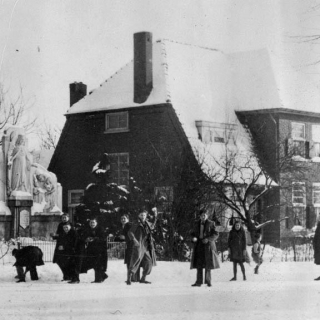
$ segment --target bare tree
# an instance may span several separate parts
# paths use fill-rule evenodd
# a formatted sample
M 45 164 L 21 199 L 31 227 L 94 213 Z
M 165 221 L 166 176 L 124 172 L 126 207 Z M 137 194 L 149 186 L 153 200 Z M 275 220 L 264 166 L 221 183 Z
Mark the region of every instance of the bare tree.
M 37 117 L 30 117 L 28 113 L 32 107 L 33 103 L 25 100 L 23 95 L 23 91 L 21 86 L 19 92 L 14 99 L 11 99 L 9 90 L 4 88 L 4 86 L 0 83 L 0 131 L 5 129 L 9 125 L 19 125 L 23 127 L 27 133 L 32 133 L 36 129 Z
M 273 164 L 277 172 L 288 173 L 281 176 L 281 181 L 274 174 L 275 171 L 270 172 L 259 159 L 255 144 L 248 133 L 240 129 L 232 135 L 226 133 L 224 143 L 219 146 L 210 144 L 205 144 L 200 141 L 195 148 L 196 157 L 200 166 L 205 174 L 206 178 L 202 186 L 202 193 L 207 195 L 207 205 L 213 202 L 220 203 L 220 218 L 230 219 L 230 216 L 225 215 L 226 209 L 230 209 L 233 217 L 241 219 L 246 225 L 250 233 L 254 233 L 275 221 L 276 220 L 259 221 L 258 216 L 262 214 L 253 210 L 258 201 L 274 190 L 291 188 L 292 175 L 301 175 L 307 169 L 305 165 L 300 162 L 293 159 L 294 151 L 292 148 L 291 153 L 278 153 L 276 160 Z M 282 205 L 280 198 L 264 209 L 271 210 Z M 278 148 L 286 143 L 283 141 L 277 145 L 273 145 L 273 148 Z M 231 128 L 226 128 L 227 133 Z
M 37 135 L 40 141 L 40 148 L 43 149 L 55 149 L 59 140 L 62 130 L 58 127 L 54 125 L 49 124 L 46 122 L 44 122 L 41 128 L 37 131 Z

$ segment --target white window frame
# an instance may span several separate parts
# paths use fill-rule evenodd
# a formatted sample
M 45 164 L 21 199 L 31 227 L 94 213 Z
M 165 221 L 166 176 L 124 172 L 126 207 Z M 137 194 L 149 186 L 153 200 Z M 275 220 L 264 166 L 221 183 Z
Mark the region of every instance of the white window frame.
M 305 123 L 297 122 L 292 122 L 291 125 L 291 136 L 294 141 L 305 141 L 306 139 L 306 128 Z M 294 136 L 294 125 L 298 125 L 301 126 L 302 124 L 303 128 L 303 137 L 300 137 Z
M 127 186 L 129 185 L 129 166 L 130 160 L 129 153 L 110 153 L 109 156 L 110 158 L 115 156 L 118 157 L 118 162 L 121 155 L 122 156 L 127 156 L 128 161 L 127 166 L 128 164 L 127 175 L 127 184 L 121 184 L 119 183 L 121 178 L 120 175 L 120 171 L 118 171 L 117 178 L 115 182 L 114 179 L 112 179 L 113 181 L 114 182 L 118 184 L 118 185 L 122 185 Z M 112 168 L 110 164 L 110 171 L 112 177 L 113 175 Z
M 316 143 L 320 143 L 320 125 L 317 125 L 313 124 L 312 127 L 312 141 Z M 319 135 L 316 135 L 316 131 L 319 130 Z
M 306 207 L 306 189 L 305 182 L 293 182 L 292 185 L 292 203 L 294 207 Z M 295 198 L 301 198 L 294 195 L 294 187 L 295 185 L 299 185 L 303 186 L 303 203 L 299 202 L 295 202 Z
M 80 202 L 78 203 L 71 203 L 72 198 L 72 194 L 75 193 L 79 193 L 82 197 L 84 194 L 84 190 L 80 189 L 71 189 L 73 190 L 68 190 L 68 207 L 75 207 L 80 204 Z
M 320 157 L 320 125 L 314 125 L 313 123 L 311 132 L 312 138 L 312 152 L 313 156 Z M 319 131 L 317 136 L 316 132 L 317 130 Z
M 111 133 L 128 132 L 129 130 L 129 114 L 126 110 L 126 112 L 122 112 L 106 113 L 105 116 L 105 133 Z M 121 116 L 124 115 L 126 116 L 126 125 L 125 127 L 113 128 L 109 128 L 109 120 L 110 116 Z
M 312 183 L 312 202 L 314 207 L 320 207 L 320 201 L 317 203 L 315 203 L 315 194 L 318 193 L 319 195 L 319 199 L 320 197 L 320 182 L 316 182 Z

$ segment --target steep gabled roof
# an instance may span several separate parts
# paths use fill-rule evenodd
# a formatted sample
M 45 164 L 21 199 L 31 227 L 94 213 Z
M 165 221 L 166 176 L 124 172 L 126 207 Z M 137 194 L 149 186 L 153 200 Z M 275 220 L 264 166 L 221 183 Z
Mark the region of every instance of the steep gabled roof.
M 265 49 L 255 51 L 226 54 L 216 49 L 207 48 L 174 42 L 170 40 L 161 40 L 153 44 L 153 88 L 149 97 L 143 104 L 133 103 L 133 61 L 131 61 L 115 74 L 68 110 L 67 115 L 81 113 L 139 107 L 146 105 L 156 105 L 171 102 L 188 137 L 197 137 L 194 121 L 199 120 L 205 120 L 219 122 L 237 122 L 233 111 L 283 108 L 314 112 L 320 100 L 320 90 L 316 90 L 313 84 L 306 81 L 297 85 L 297 73 L 279 61 L 275 55 L 271 54 Z
M 168 40 L 161 40 L 153 44 L 153 88 L 149 97 L 144 103 L 134 103 L 133 61 L 131 61 L 115 74 L 68 110 L 67 115 L 82 113 L 114 110 L 160 104 L 171 103 L 176 113 L 184 131 L 192 147 L 200 150 L 198 134 L 195 121 L 202 120 L 220 123 L 239 123 L 234 111 L 275 110 L 283 109 L 315 112 L 320 99 L 320 93 L 314 87 L 312 83 L 306 81 L 302 84 L 297 85 L 298 74 L 284 64 L 266 49 L 228 54 L 215 49 L 184 44 Z M 244 136 L 249 142 L 240 144 L 242 152 L 250 152 L 249 136 Z M 211 148 L 211 152 L 221 153 L 216 146 Z
M 169 94 L 166 89 L 165 60 L 165 55 L 162 48 L 163 46 L 161 42 L 158 42 L 153 45 L 153 89 L 146 102 L 141 104 L 133 102 L 134 93 L 133 70 L 133 61 L 129 62 L 121 69 L 109 78 L 97 88 L 92 91 L 86 96 L 74 105 L 67 111 L 67 115 L 80 113 L 84 113 L 100 111 L 115 110 L 125 108 L 129 108 L 166 103 L 170 98 Z

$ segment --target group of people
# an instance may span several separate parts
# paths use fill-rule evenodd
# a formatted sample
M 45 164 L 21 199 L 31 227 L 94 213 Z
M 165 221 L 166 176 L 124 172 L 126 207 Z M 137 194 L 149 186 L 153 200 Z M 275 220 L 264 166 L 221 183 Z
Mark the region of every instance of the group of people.
M 78 231 L 75 230 L 69 221 L 69 215 L 65 213 L 62 216 L 62 221 L 58 226 L 56 234 L 51 235 L 56 241 L 56 247 L 54 253 L 53 262 L 58 264 L 62 272 L 63 276 L 62 281 L 68 281 L 72 284 L 76 284 L 80 282 L 79 274 L 86 273 L 89 269 L 94 269 L 95 280 L 92 282 L 97 283 L 101 283 L 108 277 L 106 273 L 108 260 L 107 253 L 107 247 L 105 230 L 99 226 L 96 218 L 90 219 L 88 225 Z
M 80 282 L 79 274 L 86 273 L 89 269 L 94 269 L 95 275 L 94 283 L 101 283 L 107 279 L 108 275 L 106 275 L 108 258 L 107 251 L 107 242 L 105 230 L 98 225 L 97 218 L 90 219 L 89 224 L 82 230 L 76 231 L 70 223 L 68 214 L 62 214 L 62 221 L 58 226 L 57 232 L 51 236 L 57 241 L 53 259 L 53 262 L 58 264 L 62 272 L 63 276 L 62 281 L 68 281 L 72 284 L 76 284 Z M 145 278 L 151 273 L 152 267 L 156 265 L 156 257 L 151 233 L 154 228 L 156 221 L 157 211 L 154 209 L 155 220 L 152 224 L 146 220 L 148 214 L 146 210 L 141 210 L 137 223 L 130 223 L 128 214 L 121 215 L 122 231 L 119 240 L 126 242 L 126 246 L 124 262 L 127 266 L 127 277 L 126 282 L 129 286 L 134 281 L 147 284 L 150 283 Z M 140 279 L 140 267 L 143 271 Z
M 61 217 L 61 222 L 58 226 L 56 233 L 51 235 L 56 241 L 56 247 L 54 253 L 53 262 L 58 264 L 63 276 L 62 280 L 72 284 L 80 283 L 79 275 L 93 268 L 95 277 L 93 283 L 103 283 L 108 277 L 106 272 L 108 263 L 106 231 L 98 225 L 97 218 L 90 219 L 88 225 L 79 230 L 75 230 L 69 220 L 69 215 L 65 212 Z M 127 267 L 127 285 L 137 282 L 145 284 L 151 284 L 146 279 L 156 264 L 156 257 L 152 232 L 155 227 L 157 219 L 157 211 L 154 207 L 154 223 L 147 221 L 148 212 L 143 210 L 139 213 L 137 222 L 131 223 L 127 214 L 121 214 L 121 221 L 122 227 L 120 235 L 114 240 L 126 242 L 124 261 Z M 191 269 L 197 269 L 196 281 L 192 286 L 199 287 L 204 283 L 211 288 L 211 270 L 220 268 L 219 258 L 215 242 L 219 235 L 216 229 L 215 222 L 208 219 L 208 212 L 200 211 L 200 218 L 195 224 L 191 234 L 191 240 L 194 244 L 191 259 Z M 233 264 L 233 271 L 234 275 L 231 281 L 237 280 L 237 267 L 239 263 L 243 276 L 243 280 L 246 280 L 244 263 L 247 257 L 245 232 L 239 219 L 233 226 L 229 234 L 228 245 L 229 257 Z M 38 247 L 26 247 L 19 251 L 15 250 L 13 252 L 17 259 L 16 266 L 18 274 L 19 282 L 25 281 L 25 273 L 30 271 L 32 280 L 38 280 L 36 265 L 43 265 L 42 253 L 39 248 L 37 254 L 33 260 L 30 250 Z M 253 259 L 257 264 L 255 268 L 256 275 L 262 262 L 261 237 L 258 233 L 253 245 L 252 252 Z M 22 266 L 27 266 L 22 256 L 28 257 L 28 262 L 31 258 L 34 268 L 27 268 L 24 274 Z M 142 275 L 139 274 L 142 268 Z
M 220 268 L 219 260 L 215 242 L 218 238 L 219 235 L 215 227 L 215 222 L 208 219 L 208 213 L 205 211 L 200 211 L 200 220 L 196 222 L 193 230 L 191 234 L 193 245 L 194 246 L 191 259 L 191 269 L 197 269 L 196 282 L 191 286 L 200 287 L 203 283 L 210 287 L 211 287 L 211 270 L 214 269 Z M 230 281 L 237 281 L 237 266 L 239 263 L 243 276 L 243 280 L 246 280 L 246 276 L 244 264 L 248 258 L 246 237 L 245 232 L 241 224 L 240 220 L 236 220 L 229 234 L 228 243 L 229 260 L 233 262 L 233 277 Z M 261 234 L 257 233 L 255 236 L 255 240 L 252 249 L 252 257 L 256 264 L 255 270 L 255 274 L 258 274 L 259 268 L 263 261 L 262 259 L 263 251 L 261 247 Z M 205 276 L 203 276 L 203 270 L 205 270 Z

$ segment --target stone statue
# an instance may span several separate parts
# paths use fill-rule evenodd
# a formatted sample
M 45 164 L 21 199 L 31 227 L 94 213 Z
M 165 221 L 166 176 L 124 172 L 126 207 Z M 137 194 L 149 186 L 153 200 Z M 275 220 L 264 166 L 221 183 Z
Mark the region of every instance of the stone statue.
M 12 191 L 21 191 L 30 193 L 31 189 L 30 176 L 30 171 L 32 159 L 27 150 L 25 136 L 19 133 L 15 141 L 13 139 L 14 147 L 9 148 L 7 168 L 7 190 L 9 197 Z
M 58 185 L 56 175 L 49 171 L 39 164 L 33 163 L 31 167 L 33 186 L 33 198 L 34 202 L 42 204 L 45 203 L 44 212 L 49 212 L 54 209 L 54 208 L 58 203 Z
M 33 163 L 33 155 L 28 151 L 26 134 L 23 128 L 15 126 L 11 126 L 6 129 L 2 138 L 2 153 L 0 157 L 0 177 L 1 181 L 0 186 L 0 203 L 7 200 L 8 198 L 13 199 L 21 196 L 33 199 L 32 213 L 44 213 L 57 212 L 61 213 L 62 201 L 62 187 L 57 181 L 57 176 L 38 163 Z

